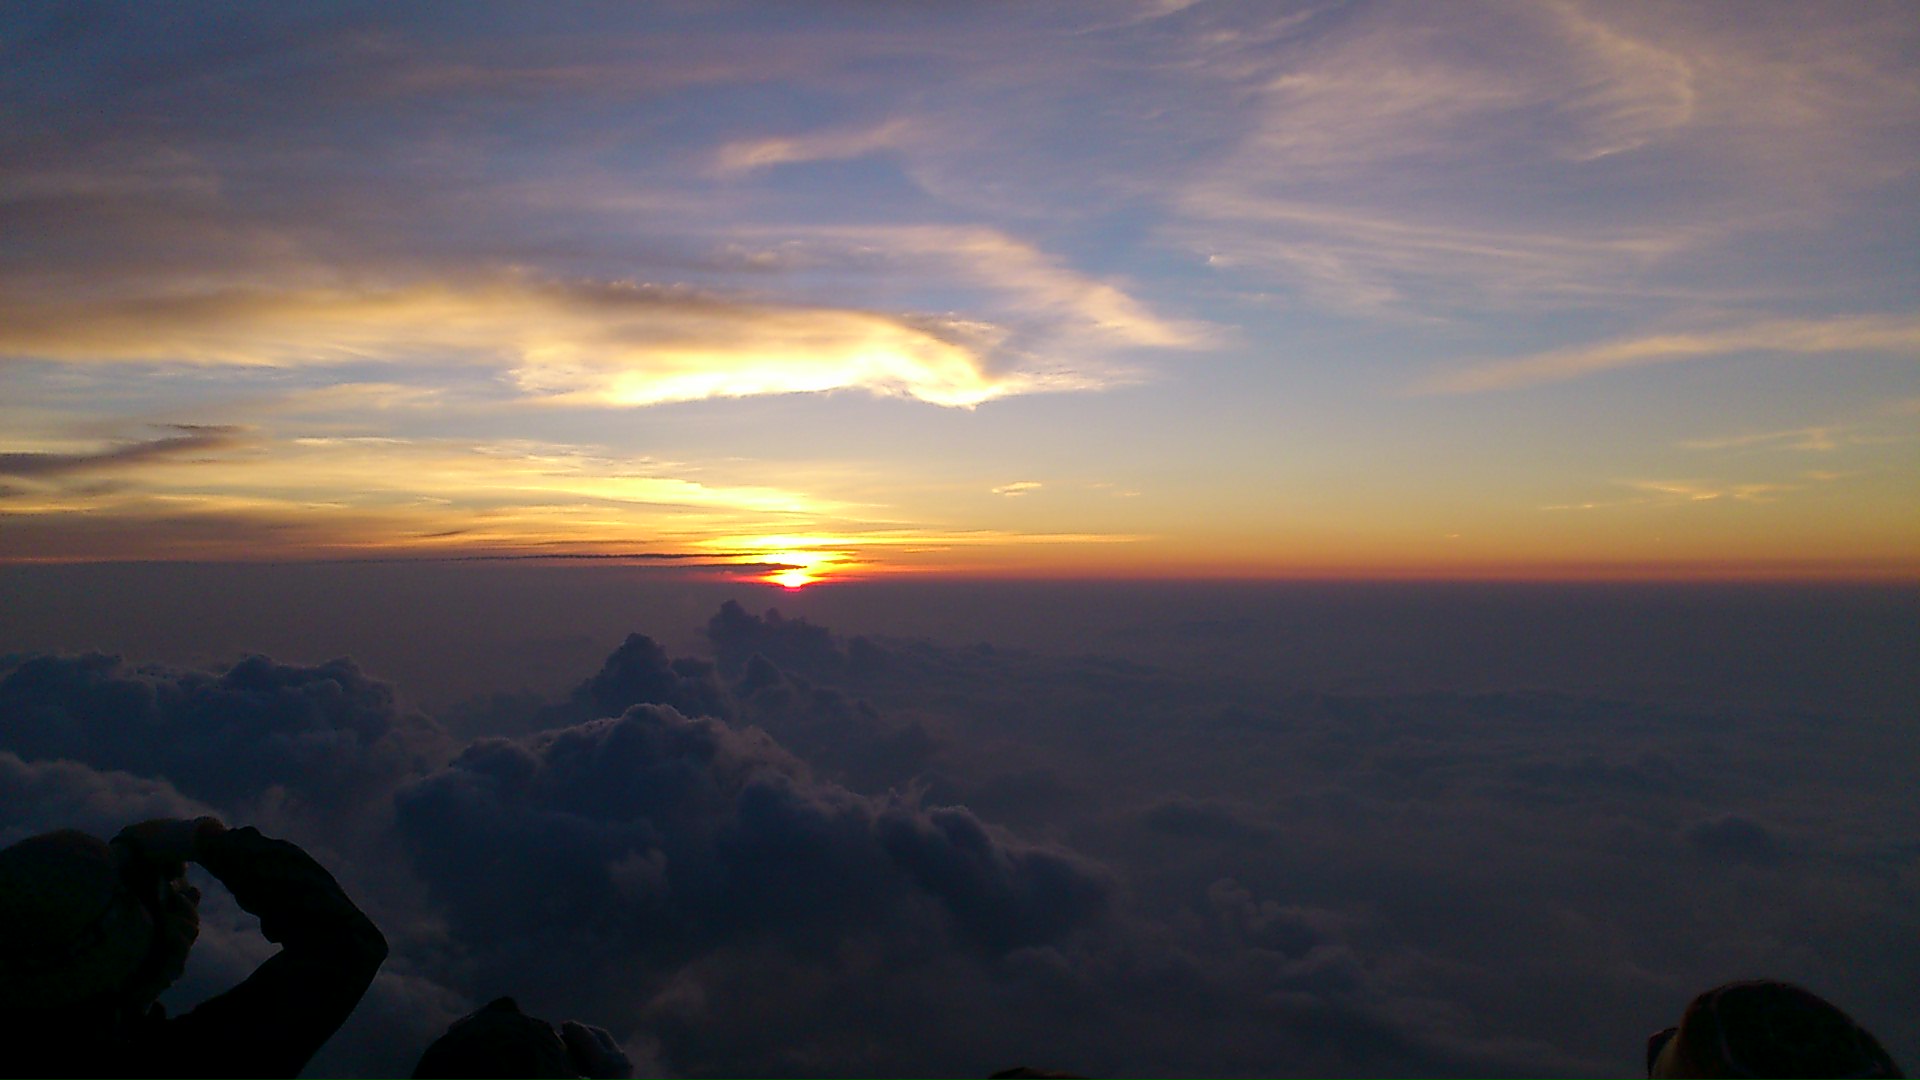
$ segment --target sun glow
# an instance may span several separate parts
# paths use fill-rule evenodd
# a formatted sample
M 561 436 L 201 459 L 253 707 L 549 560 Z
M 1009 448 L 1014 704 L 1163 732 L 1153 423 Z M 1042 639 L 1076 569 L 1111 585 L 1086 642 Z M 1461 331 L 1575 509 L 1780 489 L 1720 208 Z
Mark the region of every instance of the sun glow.
M 782 571 L 768 575 L 761 580 L 778 585 L 789 590 L 797 590 L 821 580 L 821 578 L 804 569 L 796 568 Z
M 783 550 L 767 553 L 763 561 L 778 568 L 756 579 L 790 590 L 797 590 L 830 578 L 845 566 L 846 553 L 835 551 Z

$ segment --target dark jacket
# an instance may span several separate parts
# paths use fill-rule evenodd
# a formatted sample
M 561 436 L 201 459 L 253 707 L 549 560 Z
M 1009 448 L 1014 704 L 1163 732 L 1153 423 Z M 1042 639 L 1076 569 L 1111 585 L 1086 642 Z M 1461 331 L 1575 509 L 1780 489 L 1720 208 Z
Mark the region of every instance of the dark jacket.
M 352 1013 L 388 953 L 387 943 L 377 928 L 348 898 L 331 875 L 300 848 L 247 827 L 223 832 L 200 841 L 200 864 L 230 891 L 241 907 L 259 918 L 263 936 L 283 947 L 239 985 L 174 1018 L 156 1004 L 147 1014 L 123 1022 L 84 1007 L 43 1013 L 25 1009 L 0 1018 L 0 1071 L 9 1076 L 294 1077 Z

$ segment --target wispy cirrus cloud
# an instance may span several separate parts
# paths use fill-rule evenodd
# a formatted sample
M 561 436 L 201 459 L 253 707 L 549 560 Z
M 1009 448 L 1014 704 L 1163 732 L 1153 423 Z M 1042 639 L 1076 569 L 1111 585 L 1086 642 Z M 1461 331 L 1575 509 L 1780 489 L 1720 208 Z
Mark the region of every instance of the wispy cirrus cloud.
M 1835 426 L 1815 425 L 1793 429 L 1709 438 L 1685 439 L 1678 444 L 1681 448 L 1695 450 L 1756 449 L 1785 449 L 1814 452 L 1827 452 L 1835 450 L 1845 443 L 1854 441 L 1854 437 L 1844 428 Z
M 1528 297 L 1566 300 L 1648 290 L 1628 276 L 1697 241 L 1694 228 L 1672 221 L 1574 220 L 1536 205 L 1529 180 L 1577 185 L 1580 164 L 1658 143 L 1695 121 L 1695 69 L 1687 57 L 1588 15 L 1575 5 L 1556 3 L 1503 14 L 1497 34 L 1468 16 L 1439 18 L 1417 8 L 1395 8 L 1391 16 L 1356 14 L 1328 28 L 1241 59 L 1257 123 L 1219 163 L 1195 173 L 1175 200 L 1180 219 L 1165 234 L 1208 255 L 1216 266 L 1278 274 L 1331 307 L 1373 312 L 1512 304 Z M 1519 189 L 1502 206 L 1487 205 L 1487 191 L 1496 185 Z M 1233 54 L 1249 46 L 1229 38 L 1216 49 Z
M 1920 347 L 1920 315 L 1859 315 L 1820 319 L 1770 319 L 1735 327 L 1699 331 L 1652 334 L 1541 352 L 1532 355 L 1488 362 L 1424 379 L 1410 388 L 1413 393 L 1456 394 L 1503 390 L 1524 386 L 1564 381 L 1615 370 L 1678 362 L 1745 352 L 1812 354 L 1910 351 Z
M 1719 483 L 1691 480 L 1632 480 L 1620 482 L 1623 486 L 1646 493 L 1654 499 L 1677 502 L 1707 502 L 1725 499 L 1748 502 L 1769 502 L 1786 492 L 1796 489 L 1793 485 L 1767 482 Z
M 1280 275 L 1317 301 L 1342 310 L 1387 313 L 1415 311 L 1445 298 L 1481 306 L 1577 305 L 1656 293 L 1686 292 L 1649 282 L 1639 274 L 1685 249 L 1693 238 L 1684 230 L 1647 228 L 1584 231 L 1465 226 L 1396 212 L 1263 197 L 1221 188 L 1190 191 L 1187 210 L 1213 222 L 1236 222 L 1238 227 L 1183 226 L 1171 231 L 1203 250 L 1210 265 L 1229 271 L 1253 271 Z
M 1816 486 L 1831 484 L 1848 479 L 1855 474 L 1833 471 L 1801 470 L 1776 479 L 1738 481 L 1716 478 L 1645 478 L 1612 480 L 1608 486 L 1614 489 L 1625 489 L 1636 494 L 1619 498 L 1598 498 L 1577 502 L 1542 505 L 1540 509 L 1546 511 L 1585 511 L 1727 503 L 1770 504 Z
M 996 228 L 982 226 L 892 225 L 884 226 L 806 226 L 757 230 L 735 234 L 751 245 L 745 256 L 782 268 L 880 272 L 982 292 L 984 310 L 1003 310 L 1023 324 L 1027 336 L 1055 352 L 1074 343 L 1127 348 L 1198 348 L 1218 338 L 1217 330 L 1201 322 L 1164 316 L 1120 284 L 1083 273 L 1031 243 Z
M 895 119 L 864 128 L 739 140 L 727 143 L 715 153 L 714 170 L 722 174 L 741 173 L 788 164 L 852 158 L 899 146 L 912 129 L 905 120 Z
M 1725 14 L 1698 8 L 1671 19 L 1620 7 L 1566 2 L 1441 15 L 1412 4 L 1353 10 L 1275 43 L 1222 35 L 1195 49 L 1251 99 L 1253 123 L 1225 154 L 1187 178 L 1163 234 L 1239 277 L 1274 276 L 1334 310 L 1455 318 L 1490 309 L 1740 295 L 1741 281 L 1764 281 L 1764 267 L 1730 249 L 1787 225 L 1824 222 L 1849 193 L 1910 171 L 1911 126 L 1888 121 L 1912 115 L 1920 84 L 1895 54 L 1900 28 L 1875 16 L 1836 21 L 1808 8 L 1773 8 L 1765 32 L 1736 31 Z

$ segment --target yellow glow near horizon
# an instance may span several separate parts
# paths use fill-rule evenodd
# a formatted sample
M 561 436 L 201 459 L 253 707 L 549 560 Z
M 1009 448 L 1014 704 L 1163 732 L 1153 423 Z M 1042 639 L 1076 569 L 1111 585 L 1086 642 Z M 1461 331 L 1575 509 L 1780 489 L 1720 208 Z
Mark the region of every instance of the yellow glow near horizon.
M 759 561 L 781 567 L 755 579 L 762 582 L 777 585 L 789 590 L 795 590 L 840 576 L 851 564 L 848 553 L 843 551 L 801 550 L 773 551 L 759 557 Z M 788 541 L 796 538 L 776 538 Z
M 790 569 L 769 575 L 760 580 L 779 585 L 787 590 L 797 590 L 823 579 L 803 569 Z

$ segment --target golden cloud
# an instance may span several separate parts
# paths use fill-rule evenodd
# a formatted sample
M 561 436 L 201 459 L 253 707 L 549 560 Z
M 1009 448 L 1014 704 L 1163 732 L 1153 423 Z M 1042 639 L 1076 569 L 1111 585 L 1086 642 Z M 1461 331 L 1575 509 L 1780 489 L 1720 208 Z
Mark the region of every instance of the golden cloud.
M 921 318 L 846 308 L 785 306 L 628 283 L 546 283 L 507 278 L 474 283 L 440 283 L 379 290 L 247 290 L 111 299 L 15 298 L 0 302 L 0 355 L 74 361 L 119 361 L 290 366 L 360 362 L 463 361 L 500 367 L 529 396 L 559 404 L 644 405 L 712 398 L 854 389 L 962 408 L 1011 394 L 1098 387 L 1107 381 L 1098 371 L 1027 371 L 1000 354 L 1001 331 L 994 325 L 949 318 Z

